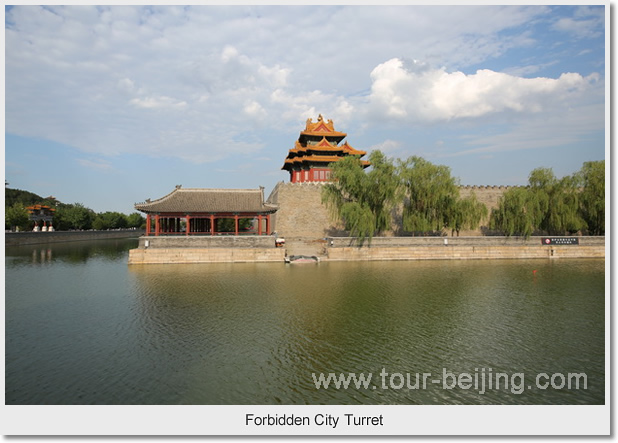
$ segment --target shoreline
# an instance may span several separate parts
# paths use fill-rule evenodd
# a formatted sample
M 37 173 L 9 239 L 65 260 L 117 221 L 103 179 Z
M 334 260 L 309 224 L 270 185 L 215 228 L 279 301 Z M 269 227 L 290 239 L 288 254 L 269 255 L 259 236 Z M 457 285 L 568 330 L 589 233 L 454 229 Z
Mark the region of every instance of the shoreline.
M 139 238 L 144 232 L 144 230 L 138 229 L 122 229 L 124 230 L 98 231 L 91 230 L 87 231 L 63 231 L 41 232 L 5 232 L 5 247 L 10 246 L 20 246 L 41 244 L 97 240 L 108 239 L 133 238 Z
M 141 236 L 138 248 L 129 251 L 129 264 L 221 263 L 260 262 L 285 262 L 285 256 L 290 254 L 291 244 L 313 243 L 314 250 L 301 254 L 316 256 L 323 262 L 334 261 L 445 260 L 548 259 L 589 258 L 605 259 L 605 237 L 575 237 L 549 236 L 524 238 L 520 237 L 375 237 L 370 244 L 355 246 L 356 239 L 349 237 L 335 237 L 320 239 L 295 239 L 281 248 L 275 247 L 273 236 L 186 237 L 182 236 L 166 237 Z M 551 244 L 545 243 L 548 238 Z

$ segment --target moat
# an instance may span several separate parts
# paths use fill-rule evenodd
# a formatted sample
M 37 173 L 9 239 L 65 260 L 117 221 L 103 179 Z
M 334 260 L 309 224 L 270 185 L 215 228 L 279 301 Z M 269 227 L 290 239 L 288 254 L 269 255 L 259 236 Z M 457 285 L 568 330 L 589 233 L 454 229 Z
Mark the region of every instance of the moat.
M 292 266 L 281 263 L 224 263 L 127 266 L 128 251 L 138 245 L 136 239 L 9 247 L 5 251 L 6 380 L 5 400 L 7 404 L 605 404 L 605 261 L 601 259 L 535 260 L 475 260 L 371 262 L 334 262 Z M 328 373 L 418 373 L 479 373 L 491 369 L 494 373 L 525 374 L 526 385 L 533 384 L 536 374 L 586 373 L 587 389 L 525 389 L 519 393 L 509 390 L 443 389 L 435 384 L 423 389 L 382 389 L 379 380 L 368 389 L 317 389 L 311 374 Z

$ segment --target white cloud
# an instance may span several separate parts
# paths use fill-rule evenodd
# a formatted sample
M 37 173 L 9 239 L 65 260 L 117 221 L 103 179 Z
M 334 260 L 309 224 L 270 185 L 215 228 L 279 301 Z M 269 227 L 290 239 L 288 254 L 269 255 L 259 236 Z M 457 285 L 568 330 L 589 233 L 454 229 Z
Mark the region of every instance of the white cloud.
M 593 8 L 586 6 L 581 6 L 576 8 L 572 17 L 561 17 L 556 20 L 553 25 L 553 29 L 569 33 L 579 38 L 592 38 L 601 36 L 604 30 L 604 8 L 598 6 Z
M 589 38 L 601 35 L 601 31 L 599 27 L 600 20 L 596 19 L 582 20 L 577 20 L 567 17 L 565 17 L 558 20 L 554 25 L 554 29 L 571 33 L 581 38 Z
M 187 103 L 184 101 L 179 101 L 167 96 L 147 96 L 149 97 L 131 99 L 129 103 L 139 108 L 153 109 L 158 108 L 183 108 L 187 106 Z
M 398 155 L 401 151 L 402 143 L 396 140 L 387 139 L 383 141 L 368 148 L 368 151 L 379 150 L 386 154 L 390 156 Z
M 568 99 L 581 93 L 599 78 L 597 74 L 585 78 L 575 73 L 564 73 L 558 79 L 544 78 L 524 78 L 487 70 L 478 70 L 475 74 L 467 75 L 461 72 L 448 72 L 444 69 L 430 69 L 415 62 L 408 68 L 402 60 L 395 58 L 377 66 L 371 73 L 372 85 L 369 99 L 372 115 L 412 122 L 433 121 L 446 121 L 454 119 L 482 117 L 489 114 L 511 111 L 520 113 L 537 112 L 548 109 L 558 104 L 568 103 Z
M 495 60 L 513 48 L 529 48 L 536 40 L 527 29 L 502 36 L 539 18 L 549 19 L 550 7 L 317 7 L 222 7 L 104 6 L 99 7 L 25 6 L 7 9 L 5 26 L 6 132 L 60 142 L 87 152 L 109 155 L 132 153 L 150 156 L 172 156 L 193 162 L 212 162 L 239 154 L 264 155 L 265 137 L 299 131 L 307 118 L 316 118 L 319 113 L 335 121 L 338 130 L 350 131 L 367 117 L 390 121 L 398 130 L 412 122 L 437 122 L 466 119 L 471 120 L 506 112 L 521 113 L 572 104 L 571 99 L 586 91 L 592 78 L 570 73 L 555 79 L 528 79 L 484 69 L 470 75 L 459 72 L 471 65 Z M 596 19 L 584 10 L 578 11 L 573 21 Z M 543 66 L 536 60 L 528 63 L 528 73 Z M 415 56 L 427 63 L 406 61 Z
M 603 108 L 596 105 L 586 105 L 576 109 L 566 109 L 562 112 L 546 115 L 540 119 L 532 119 L 517 124 L 510 130 L 492 135 L 473 137 L 465 142 L 467 148 L 444 156 L 459 156 L 475 154 L 485 154 L 512 151 L 542 149 L 552 147 L 562 147 L 566 148 L 577 143 L 593 130 L 599 131 L 604 129 Z
M 265 114 L 265 110 L 264 109 L 257 101 L 251 100 L 246 103 L 243 110 L 248 115 L 256 118 L 264 115 Z

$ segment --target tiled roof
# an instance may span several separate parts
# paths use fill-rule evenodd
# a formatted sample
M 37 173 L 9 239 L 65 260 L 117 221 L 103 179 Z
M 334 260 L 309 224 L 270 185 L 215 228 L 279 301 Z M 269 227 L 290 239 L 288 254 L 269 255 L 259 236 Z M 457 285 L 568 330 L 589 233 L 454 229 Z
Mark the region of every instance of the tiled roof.
M 334 125 L 332 120 L 325 121 L 320 114 L 316 123 L 314 123 L 311 118 L 307 120 L 305 130 L 301 131 L 299 139 L 296 140 L 294 148 L 290 149 L 281 169 L 286 170 L 291 170 L 297 167 L 302 167 L 307 166 L 311 163 L 331 163 L 339 161 L 344 157 L 348 155 L 355 155 L 362 157 L 366 155 L 366 151 L 358 150 L 349 145 L 347 141 L 340 145 L 339 144 L 346 134 L 334 130 Z M 365 168 L 371 164 L 365 160 L 361 160 L 361 164 Z M 321 139 L 312 138 L 308 138 L 308 136 L 316 136 Z
M 340 132 L 334 130 L 334 125 L 332 120 L 324 121 L 322 115 L 320 114 L 316 123 L 313 123 L 311 118 L 307 120 L 305 130 L 301 131 L 301 135 L 324 136 L 332 136 L 337 137 L 344 138 L 347 134 Z
M 367 152 L 366 151 L 358 150 L 350 146 L 346 140 L 340 147 L 347 153 L 351 155 L 360 155 L 361 157 L 367 154 Z
M 271 213 L 277 210 L 277 206 L 264 203 L 263 196 L 263 189 L 220 189 L 186 188 L 177 187 L 174 191 L 159 199 L 135 204 L 137 210 L 147 213 L 161 212 L 176 213 L 198 213 L 248 212 L 259 213 Z

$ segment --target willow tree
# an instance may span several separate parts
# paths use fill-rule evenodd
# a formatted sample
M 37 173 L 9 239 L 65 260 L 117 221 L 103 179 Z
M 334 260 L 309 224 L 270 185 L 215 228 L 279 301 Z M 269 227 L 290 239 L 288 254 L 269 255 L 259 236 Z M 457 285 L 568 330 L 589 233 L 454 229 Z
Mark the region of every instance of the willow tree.
M 492 213 L 492 228 L 503 231 L 507 235 L 522 235 L 529 237 L 535 231 L 542 231 L 552 235 L 564 235 L 576 232 L 584 228 L 586 224 L 580 214 L 580 197 L 579 181 L 577 176 L 567 176 L 561 179 L 556 178 L 551 168 L 537 168 L 530 173 L 528 186 L 509 190 L 499 200 L 498 207 Z
M 403 207 L 403 228 L 408 231 L 415 232 L 421 232 L 440 231 L 449 225 L 449 218 L 453 215 L 456 202 L 458 198 L 458 187 L 456 181 L 451 175 L 450 168 L 443 165 L 435 165 L 418 156 L 413 156 L 404 161 L 400 161 L 398 167 L 401 184 L 406 197 Z
M 580 192 L 578 184 L 578 175 L 568 176 L 558 179 L 550 168 L 537 168 L 530 173 L 529 180 L 529 190 L 533 195 L 533 199 L 538 202 L 540 211 L 542 212 L 541 219 L 538 225 L 538 229 L 552 235 L 564 235 L 576 232 L 584 228 L 586 224 L 580 214 L 579 207 Z
M 580 212 L 588 227 L 588 232 L 592 235 L 605 235 L 605 161 L 584 162 L 579 174 L 582 188 L 580 198 Z
M 508 190 L 501 196 L 498 203 L 498 207 L 492 210 L 490 221 L 490 228 L 501 231 L 508 236 L 515 235 L 530 237 L 537 228 L 540 223 L 542 215 L 539 207 L 539 203 L 534 199 L 534 195 L 525 187 L 516 187 Z
M 359 238 L 359 243 L 391 228 L 391 213 L 398 187 L 395 165 L 380 151 L 376 150 L 370 154 L 369 159 L 371 166 L 366 173 L 358 156 L 348 156 L 332 165 L 332 181 L 324 186 L 322 192 L 322 201 L 326 205 L 334 219 L 343 221 L 346 230 L 350 231 L 351 235 Z
M 452 208 L 452 212 L 449 218 L 449 226 L 452 232 L 451 236 L 456 232 L 458 237 L 461 229 L 476 229 L 479 225 L 481 220 L 487 217 L 488 213 L 487 206 L 478 200 L 475 193 L 472 193 L 471 195 L 465 198 L 461 198 L 456 201 Z

